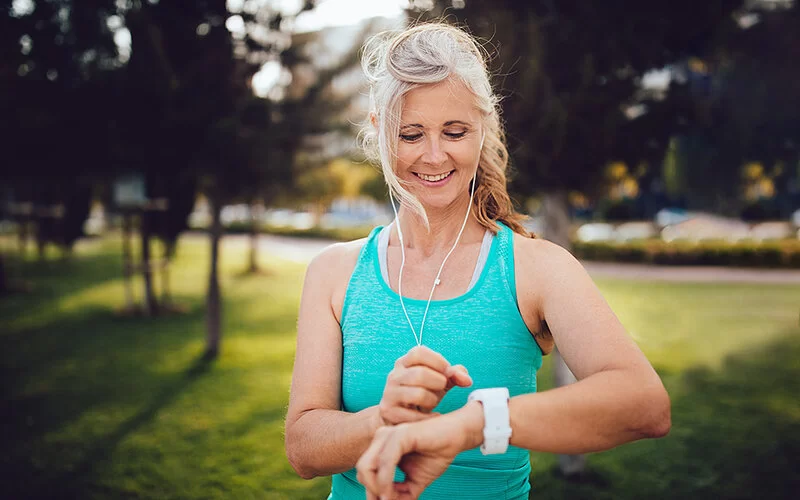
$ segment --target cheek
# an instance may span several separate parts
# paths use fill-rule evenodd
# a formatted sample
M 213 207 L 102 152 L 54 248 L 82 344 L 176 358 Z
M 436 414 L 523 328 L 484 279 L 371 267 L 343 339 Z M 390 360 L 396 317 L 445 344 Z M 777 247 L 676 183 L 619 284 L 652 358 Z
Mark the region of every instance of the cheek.
M 417 156 L 414 152 L 412 148 L 400 146 L 397 150 L 397 165 L 399 169 L 405 169 L 411 166 L 414 162 Z
M 464 169 L 472 170 L 476 169 L 480 158 L 479 153 L 470 149 L 471 150 L 461 151 L 452 155 L 453 160 L 457 167 Z

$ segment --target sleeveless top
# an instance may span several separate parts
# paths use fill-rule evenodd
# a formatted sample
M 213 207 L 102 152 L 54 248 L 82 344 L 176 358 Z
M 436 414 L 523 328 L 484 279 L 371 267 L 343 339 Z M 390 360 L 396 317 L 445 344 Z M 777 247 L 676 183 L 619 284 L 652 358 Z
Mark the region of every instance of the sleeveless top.
M 492 240 L 486 261 L 474 286 L 462 295 L 451 299 L 431 301 L 422 344 L 440 353 L 452 364 L 464 364 L 473 380 L 473 385 L 467 388 L 453 387 L 433 411 L 446 414 L 465 405 L 470 391 L 481 388 L 508 387 L 511 397 L 536 391 L 536 374 L 542 363 L 542 352 L 524 322 L 518 309 L 514 271 L 513 231 L 499 222 L 499 232 Z M 378 227 L 371 232 L 362 249 L 347 288 L 342 311 L 342 411 L 357 412 L 380 403 L 388 374 L 397 359 L 417 345 L 400 305 L 399 297 L 382 277 L 378 252 L 378 236 L 382 228 Z M 477 448 L 460 453 L 446 471 L 422 493 L 421 500 L 484 499 L 528 499 L 530 470 L 529 451 L 510 445 L 506 454 L 483 456 Z M 365 490 L 356 479 L 356 469 L 333 475 L 330 500 L 365 499 Z M 427 300 L 403 298 L 410 318 L 415 326 L 420 324 Z M 403 474 L 398 468 L 395 481 L 402 480 Z
M 387 260 L 388 246 L 391 227 L 395 223 L 392 223 L 380 229 L 377 237 L 378 241 L 378 257 L 382 277 L 388 284 L 389 280 L 388 275 Z M 486 229 L 475 268 L 470 282 L 467 288 L 468 291 L 473 287 L 479 278 L 486 261 L 491 245 L 494 236 L 491 231 Z

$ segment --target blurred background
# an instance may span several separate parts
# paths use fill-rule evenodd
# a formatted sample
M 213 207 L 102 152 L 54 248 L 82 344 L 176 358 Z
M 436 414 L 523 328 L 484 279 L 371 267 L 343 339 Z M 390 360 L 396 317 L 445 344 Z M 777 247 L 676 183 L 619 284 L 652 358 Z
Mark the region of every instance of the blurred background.
M 358 238 L 392 219 L 383 178 L 355 147 L 358 130 L 367 115 L 368 95 L 357 55 L 369 35 L 430 18 L 462 25 L 484 41 L 507 129 L 512 168 L 510 189 L 531 230 L 572 250 L 584 263 L 620 319 L 657 369 L 673 399 L 673 427 L 669 437 L 568 460 L 533 452 L 532 497 L 547 498 L 793 498 L 800 484 L 800 96 L 800 6 L 792 0 L 636 1 L 472 0 L 2 0 L 0 12 L 0 269 L 1 498 L 234 498 L 319 499 L 328 496 L 330 478 L 302 481 L 284 458 L 283 430 L 294 352 L 296 311 L 306 264 L 330 242 Z M 548 359 L 540 374 L 540 388 L 553 387 L 553 361 Z

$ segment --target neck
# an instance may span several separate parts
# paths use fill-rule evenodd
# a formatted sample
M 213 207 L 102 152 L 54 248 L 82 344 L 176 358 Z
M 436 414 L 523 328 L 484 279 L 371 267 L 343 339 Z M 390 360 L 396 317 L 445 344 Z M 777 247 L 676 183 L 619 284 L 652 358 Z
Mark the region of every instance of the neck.
M 400 209 L 398 215 L 403 235 L 403 243 L 406 249 L 414 249 L 427 256 L 450 251 L 461 229 L 470 199 L 466 197 L 458 200 L 449 206 L 441 209 L 426 209 L 428 220 L 429 230 L 425 225 L 423 219 L 414 212 L 403 205 Z M 460 245 L 483 237 L 484 230 L 472 213 L 475 207 L 469 207 L 470 213 L 459 242 Z M 393 235 L 396 244 L 400 244 L 395 228 Z

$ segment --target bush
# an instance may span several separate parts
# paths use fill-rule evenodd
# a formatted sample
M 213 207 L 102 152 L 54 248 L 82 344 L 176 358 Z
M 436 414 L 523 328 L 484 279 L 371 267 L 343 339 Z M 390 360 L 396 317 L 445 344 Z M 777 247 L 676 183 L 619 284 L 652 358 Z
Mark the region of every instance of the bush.
M 582 260 L 667 265 L 698 266 L 722 266 L 768 268 L 800 268 L 800 240 L 785 240 L 760 243 L 752 242 L 729 243 L 724 241 L 711 241 L 696 243 L 687 241 L 667 242 L 660 240 L 644 240 L 621 243 L 611 242 L 573 242 L 573 254 Z M 348 241 L 366 237 L 372 229 L 371 226 L 347 228 L 325 229 L 318 227 L 307 229 L 298 229 L 287 227 L 264 226 L 263 231 L 269 234 Z M 226 228 L 228 232 L 244 231 L 249 229 L 246 225 Z
M 650 241 L 621 243 L 609 242 L 574 243 L 573 252 L 578 258 L 591 261 L 599 261 L 649 263 L 662 265 L 752 267 L 763 268 L 800 268 L 800 241 L 786 240 L 765 243 L 745 242 L 736 243 L 718 242 L 704 242 L 700 243 L 682 242 L 664 242 L 660 240 L 648 240 Z
M 287 226 L 273 226 L 265 224 L 261 228 L 261 232 L 276 235 L 301 237 L 342 241 L 350 241 L 368 236 L 373 227 L 371 226 L 345 228 L 325 229 L 317 226 L 305 229 L 300 229 Z M 235 222 L 227 225 L 224 228 L 226 234 L 249 234 L 251 230 L 251 224 L 243 222 Z
M 345 228 L 327 229 L 316 226 L 308 229 L 298 229 L 289 227 L 265 226 L 261 229 L 266 233 L 278 235 L 304 237 L 322 239 L 328 239 L 340 241 L 350 241 L 368 236 L 373 227 L 372 226 Z

